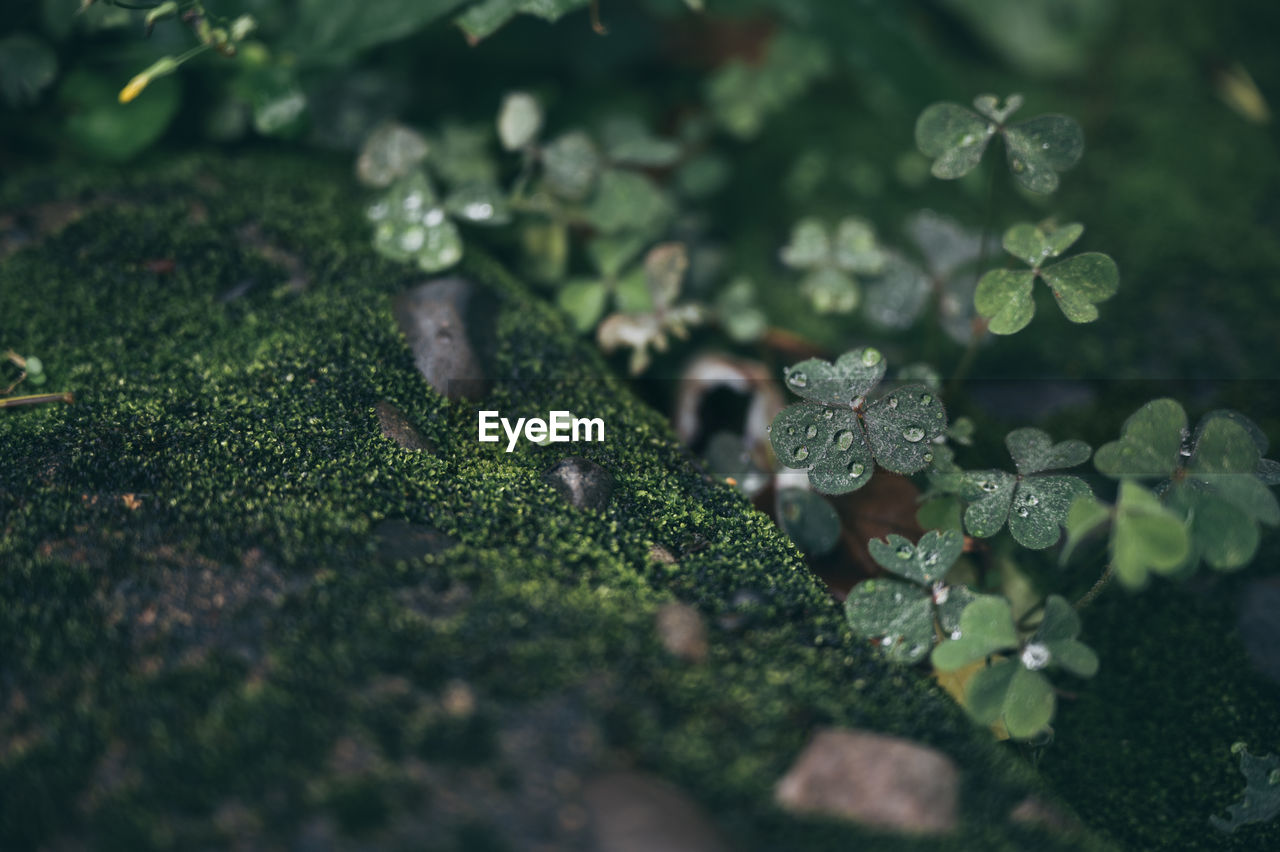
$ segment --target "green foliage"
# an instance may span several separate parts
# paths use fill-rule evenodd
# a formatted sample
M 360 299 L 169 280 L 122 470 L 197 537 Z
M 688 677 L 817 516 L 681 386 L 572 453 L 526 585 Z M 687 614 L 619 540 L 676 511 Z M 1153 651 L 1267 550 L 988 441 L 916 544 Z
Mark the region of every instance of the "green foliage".
M 35 36 L 24 33 L 16 33 L 0 40 L 0 93 L 12 108 L 35 102 L 43 91 L 55 80 L 58 67 L 56 55 L 46 42 Z
M 1017 475 L 1000 470 L 960 471 L 938 474 L 933 483 L 941 491 L 958 495 L 968 504 L 964 514 L 965 526 L 970 534 L 980 538 L 992 537 L 1007 523 L 1011 534 L 1019 544 L 1032 549 L 1044 549 L 1057 543 L 1069 510 L 1076 499 L 1092 493 L 1086 483 L 1074 475 L 1049 474 L 1045 472 L 1076 466 L 1088 460 L 1091 448 L 1080 440 L 1069 440 L 1054 445 L 1048 434 L 1036 428 L 1023 428 L 1008 433 L 1005 442 L 1017 469 Z
M 532 15 L 553 23 L 564 15 L 587 5 L 590 0 L 481 0 L 467 9 L 454 20 L 473 44 L 489 36 L 505 25 L 518 14 Z
M 429 177 L 421 171 L 416 171 L 392 185 L 389 192 L 367 209 L 368 218 L 375 223 L 374 246 L 380 253 L 394 260 L 413 261 L 424 271 L 436 272 L 454 265 L 463 257 L 463 247 L 460 232 L 442 205 Z
M 707 100 L 718 123 L 731 134 L 742 139 L 748 139 L 757 135 L 769 117 L 780 111 L 802 94 L 811 82 L 829 72 L 831 61 L 827 47 L 822 41 L 785 30 L 772 40 L 767 55 L 762 63 L 753 66 L 738 60 L 727 63 L 711 76 L 706 87 Z
M 794 226 L 789 244 L 781 250 L 781 259 L 788 267 L 808 272 L 801 284 L 801 291 L 820 313 L 848 313 L 858 306 L 861 295 L 856 275 L 877 275 L 886 269 L 887 257 L 877 244 L 874 229 L 862 219 L 848 217 L 840 221 L 833 235 L 820 220 L 811 218 L 801 220 Z
M 1111 522 L 1110 552 L 1112 569 L 1122 582 L 1130 588 L 1139 588 L 1146 583 L 1149 572 L 1168 575 L 1176 572 L 1186 561 L 1189 551 L 1188 531 L 1181 517 L 1163 506 L 1155 495 L 1133 480 L 1121 481 L 1118 498 L 1113 510 L 1089 496 L 1082 496 L 1072 505 L 1067 517 L 1068 542 L 1062 556 L 1065 562 L 1079 541 L 1107 521 Z
M 1233 570 L 1251 561 L 1259 542 L 1258 524 L 1280 524 L 1280 504 L 1258 473 L 1272 469 L 1261 459 L 1267 448 L 1266 438 L 1253 423 L 1236 412 L 1214 411 L 1204 416 L 1192 434 L 1183 408 L 1174 400 L 1162 399 L 1147 403 L 1125 421 L 1120 439 L 1100 447 L 1094 459 L 1099 471 L 1114 478 L 1161 480 L 1156 489 L 1164 506 L 1184 518 L 1190 533 L 1190 550 L 1184 567 L 1189 570 L 1202 560 L 1215 569 Z
M 80 149 L 93 156 L 110 161 L 126 161 L 144 150 L 164 132 L 176 114 L 180 103 L 180 85 L 174 77 L 167 77 L 157 80 L 132 104 L 117 103 L 115 86 L 98 74 L 83 70 L 69 72 L 59 86 L 58 99 L 69 112 L 65 125 L 66 134 Z
M 585 332 L 594 329 L 612 301 L 620 312 L 641 312 L 650 306 L 644 269 L 641 263 L 628 267 L 643 249 L 643 241 L 635 236 L 614 237 L 599 236 L 587 244 L 587 254 L 597 272 L 597 277 L 570 280 L 561 287 L 557 295 L 558 303 L 573 320 L 578 332 Z
M 965 695 L 966 707 L 976 720 L 986 725 L 1002 720 L 1012 738 L 1028 739 L 1046 730 L 1053 716 L 1056 700 L 1052 686 L 1042 670 L 1049 667 L 1061 668 L 1080 677 L 1092 677 L 1098 669 L 1097 654 L 1077 639 L 1081 625 L 1078 616 L 1065 599 L 1053 594 L 1045 601 L 1043 618 L 1031 637 L 1020 640 L 1008 600 L 992 596 L 981 596 L 968 605 L 960 616 L 959 630 L 933 650 L 932 662 L 941 671 L 953 671 L 986 658 L 989 663 L 969 680 Z
M 869 551 L 877 563 L 894 577 L 868 579 L 852 588 L 845 604 L 846 617 L 856 634 L 878 641 L 878 646 L 893 661 L 912 664 L 921 660 L 937 640 L 938 625 L 947 634 L 959 628 L 959 616 L 975 596 L 967 587 L 946 585 L 943 579 L 963 550 L 963 538 L 958 532 L 933 530 L 924 534 L 916 545 L 901 536 L 890 534 L 885 542 L 875 538 L 868 543 Z
M 1280 755 L 1253 756 L 1242 744 L 1236 744 L 1231 751 L 1240 753 L 1240 770 L 1246 781 L 1246 787 L 1239 802 L 1229 806 L 1230 819 L 1223 819 L 1215 815 L 1209 817 L 1209 821 L 1216 829 L 1231 834 L 1242 826 L 1252 823 L 1270 821 L 1280 814 Z
M 1105 254 L 1094 252 L 1084 253 L 1056 263 L 1043 265 L 1047 259 L 1058 257 L 1077 240 L 1084 230 L 1082 225 L 1074 223 L 1059 227 L 1021 223 L 1010 228 L 1004 233 L 1003 246 L 1006 251 L 1031 266 L 1029 270 L 993 270 L 985 274 L 978 283 L 974 301 L 977 312 L 990 319 L 989 329 L 995 334 L 1013 334 L 1025 327 L 1033 317 L 1035 308 L 1032 292 L 1035 277 L 1041 277 L 1049 287 L 1065 316 L 1074 323 L 1092 322 L 1099 315 L 1095 304 L 1111 297 L 1118 289 L 1118 270 L 1113 260 Z
M 1011 125 L 1005 123 L 1023 104 L 1022 96 L 1015 94 L 1009 96 L 1002 107 L 995 95 L 979 95 L 974 101 L 975 112 L 957 104 L 944 102 L 930 105 L 919 116 L 915 130 L 916 143 L 921 152 L 934 160 L 931 170 L 935 178 L 950 179 L 962 177 L 978 165 L 991 139 L 998 134 L 1004 138 L 1009 169 L 1016 181 L 1030 192 L 1044 194 L 1055 192 L 1059 183 L 1058 173 L 1074 166 L 1084 152 L 1083 132 L 1075 120 L 1063 115 L 1045 115 Z
M 644 278 L 648 295 L 648 304 L 644 309 L 621 310 L 608 316 L 597 328 L 597 341 L 604 351 L 609 352 L 621 347 L 632 349 L 629 367 L 633 375 L 643 372 L 650 362 L 649 347 L 659 352 L 667 350 L 669 334 L 682 339 L 687 337 L 689 327 L 702 323 L 705 315 L 701 306 L 689 303 L 677 304 L 688 263 L 686 248 L 677 242 L 657 245 L 647 253 L 644 264 Z
M 786 466 L 807 469 L 811 485 L 824 494 L 841 494 L 861 488 L 871 478 L 874 462 L 894 473 L 916 473 L 933 461 L 932 443 L 946 428 L 945 410 L 938 398 L 923 385 L 905 385 L 869 402 L 866 398 L 884 376 L 886 366 L 879 351 L 868 346 L 845 353 L 834 364 L 813 358 L 787 368 L 785 384 L 808 401 L 784 408 L 770 426 L 770 440 L 777 457 Z
M 829 502 L 811 491 L 801 488 L 780 488 L 777 492 L 776 514 L 783 529 L 806 554 L 819 555 L 829 552 L 840 539 L 840 518 Z

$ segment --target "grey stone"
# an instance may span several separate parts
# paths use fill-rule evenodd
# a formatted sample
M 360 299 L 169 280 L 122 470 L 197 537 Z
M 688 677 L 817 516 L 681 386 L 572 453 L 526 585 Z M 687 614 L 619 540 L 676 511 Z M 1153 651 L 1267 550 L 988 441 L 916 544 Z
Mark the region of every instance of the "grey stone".
M 665 649 L 673 655 L 692 662 L 702 662 L 706 660 L 708 652 L 708 645 L 706 628 L 701 614 L 693 607 L 683 603 L 673 602 L 661 606 L 656 615 L 656 626 L 659 637 Z
M 901 738 L 848 729 L 827 729 L 819 731 L 775 788 L 775 801 L 787 811 L 817 813 L 848 819 L 872 827 L 916 834 L 941 834 L 953 830 L 957 824 L 959 773 L 952 759 L 936 750 Z
M 377 543 L 377 553 L 380 558 L 388 562 L 408 562 L 421 557 L 443 553 L 458 543 L 455 539 L 431 527 L 399 519 L 390 519 L 380 523 L 372 530 Z
M 468 321 L 468 309 L 479 291 L 472 283 L 460 278 L 445 278 L 426 282 L 399 295 L 395 302 L 394 311 L 398 324 L 414 354 L 415 365 L 435 390 L 451 399 L 474 399 L 483 397 L 487 386 Z
M 1271 577 L 1254 580 L 1247 584 L 1241 596 L 1237 624 L 1240 635 L 1251 661 L 1259 672 L 1274 682 L 1280 682 L 1280 578 Z
M 435 447 L 423 437 L 398 408 L 389 402 L 384 400 L 378 402 L 375 407 L 382 435 L 407 450 L 420 450 L 433 451 Z
M 603 510 L 608 503 L 614 487 L 613 477 L 608 471 L 596 463 L 580 457 L 571 456 L 563 459 L 544 471 L 542 478 L 549 484 L 571 505 L 578 509 Z
M 595 852 L 724 852 L 727 848 L 713 825 L 698 806 L 680 789 L 657 777 L 635 772 L 619 772 L 593 777 L 584 784 L 583 798 L 591 818 Z

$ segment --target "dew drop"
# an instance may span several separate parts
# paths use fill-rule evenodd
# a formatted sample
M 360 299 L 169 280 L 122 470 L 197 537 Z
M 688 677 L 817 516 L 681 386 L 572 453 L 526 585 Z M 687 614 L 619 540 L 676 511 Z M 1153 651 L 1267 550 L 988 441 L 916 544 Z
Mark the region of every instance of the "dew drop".
M 904 545 L 897 548 L 896 553 L 897 558 L 902 559 L 909 559 L 913 552 L 913 548 L 908 545 Z
M 794 436 L 796 432 L 796 427 L 790 425 L 787 430 L 788 436 Z
M 989 480 L 985 480 L 979 483 L 979 487 L 985 492 L 992 493 L 998 490 L 998 484 Z
M 817 433 L 817 427 L 811 423 L 806 430 L 806 438 L 812 439 L 816 437 Z
M 932 403 L 933 399 L 931 395 L 926 393 L 921 395 L 920 402 L 925 405 L 928 405 Z
M 892 410 L 897 409 L 898 405 L 898 399 L 895 397 L 890 397 L 887 401 L 888 408 Z
M 926 452 L 923 457 L 923 461 L 926 463 L 931 463 L 934 459 L 934 454 L 930 452 Z
M 834 415 L 834 410 L 828 408 L 824 410 L 823 415 L 824 419 L 828 420 L 832 420 Z
M 1039 501 L 1038 497 L 1033 494 L 1031 495 L 1027 495 L 1024 501 L 1027 506 L 1033 507 L 1038 505 L 1040 501 Z
M 843 430 L 836 434 L 836 443 L 839 450 L 844 451 L 850 449 L 854 440 L 854 434 L 849 430 Z
M 792 387 L 802 388 L 806 387 L 808 382 L 807 375 L 801 371 L 792 372 L 788 377 L 788 382 Z
M 862 353 L 861 360 L 864 365 L 869 367 L 874 366 L 880 362 L 882 358 L 881 354 L 877 349 L 870 347 L 866 347 Z
M 936 605 L 940 605 L 945 604 L 949 597 L 949 587 L 938 583 L 933 594 L 933 599 Z
M 902 593 L 894 593 L 894 603 L 900 603 L 902 599 Z
M 427 211 L 423 217 L 423 223 L 429 227 L 434 227 L 438 226 L 444 221 L 445 215 L 442 209 L 438 207 L 434 207 Z
M 1024 507 L 1019 507 L 1016 511 L 1017 516 L 1023 518 L 1028 517 L 1030 513 L 1028 509 Z
M 862 475 L 865 471 L 865 467 L 863 464 L 855 462 L 848 467 L 848 471 L 851 476 L 856 478 Z
M 389 211 L 389 205 L 385 202 L 377 202 L 369 207 L 367 211 L 368 218 L 374 221 L 378 221 L 386 217 Z
M 1042 150 L 1047 150 L 1051 147 L 1050 143 L 1046 142 L 1042 144 Z
M 958 640 L 961 638 L 962 634 L 961 630 L 955 629 L 949 635 L 950 640 Z
M 1027 644 L 1021 655 L 1021 660 L 1024 666 L 1031 671 L 1035 671 L 1044 668 L 1049 662 L 1051 655 L 1048 647 L 1041 643 L 1035 642 Z
M 894 637 L 889 636 L 885 636 L 881 641 L 881 646 L 888 647 L 894 644 Z
M 797 447 L 793 454 L 795 461 L 801 461 L 806 460 L 810 453 L 807 447 L 802 445 Z
M 422 206 L 424 199 L 422 194 L 418 192 L 413 192 L 406 196 L 402 202 L 404 210 L 411 213 L 416 212 Z
M 464 211 L 465 216 L 472 220 L 486 220 L 492 218 L 494 213 L 494 209 L 492 205 L 486 202 L 471 202 L 465 206 Z
M 909 442 L 916 443 L 922 440 L 925 434 L 923 429 L 915 425 L 904 428 L 902 435 L 905 440 Z

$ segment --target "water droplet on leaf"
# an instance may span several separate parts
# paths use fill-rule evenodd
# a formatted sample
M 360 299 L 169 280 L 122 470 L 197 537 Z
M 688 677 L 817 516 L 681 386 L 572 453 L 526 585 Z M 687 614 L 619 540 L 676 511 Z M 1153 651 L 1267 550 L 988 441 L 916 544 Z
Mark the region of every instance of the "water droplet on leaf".
M 909 442 L 916 443 L 922 440 L 925 434 L 923 429 L 915 425 L 904 428 L 902 435 L 905 440 Z
M 912 556 L 913 549 L 910 545 L 903 545 L 897 548 L 896 553 L 897 558 L 902 559 L 908 559 Z
M 816 437 L 817 433 L 817 427 L 811 423 L 806 430 L 806 438 L 812 439 Z
M 437 206 L 428 210 L 423 217 L 423 223 L 429 227 L 434 227 L 438 226 L 444 221 L 445 215 L 443 210 Z
M 790 374 L 788 378 L 788 383 L 794 387 L 803 388 L 807 386 L 808 379 L 806 374 L 801 371 L 797 371 Z
M 850 475 L 855 478 L 860 476 L 864 473 L 865 469 L 863 464 L 855 462 L 856 463 L 851 464 L 848 470 Z
M 932 403 L 933 399 L 931 395 L 926 393 L 921 395 L 920 402 L 925 405 L 928 405 Z
M 880 352 L 876 349 L 868 346 L 863 352 L 861 359 L 863 364 L 869 367 L 874 366 L 880 362 L 882 357 Z
M 425 231 L 421 228 L 416 227 L 408 229 L 401 234 L 399 241 L 400 247 L 405 251 L 410 252 L 414 252 L 420 249 L 425 243 Z
M 842 451 L 848 450 L 851 447 L 854 440 L 854 434 L 849 430 L 842 430 L 835 436 L 837 447 Z
M 796 461 L 804 461 L 809 455 L 809 450 L 803 445 L 796 448 L 793 455 Z
M 997 491 L 998 487 L 997 483 L 987 480 L 979 482 L 979 486 L 983 492 L 991 493 Z

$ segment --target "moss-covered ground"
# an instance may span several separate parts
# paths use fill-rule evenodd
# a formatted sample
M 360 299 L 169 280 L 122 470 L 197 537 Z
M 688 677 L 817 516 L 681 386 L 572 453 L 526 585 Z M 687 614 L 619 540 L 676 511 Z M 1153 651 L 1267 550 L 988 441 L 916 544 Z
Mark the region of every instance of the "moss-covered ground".
M 43 356 L 52 389 L 75 391 L 75 403 L 2 412 L 0 434 L 0 849 L 273 847 L 322 837 L 347 848 L 518 849 L 531 839 L 573 848 L 575 817 L 536 798 L 549 783 L 567 803 L 594 769 L 635 766 L 676 782 L 708 810 L 734 847 L 746 849 L 1097 849 L 1107 845 L 1087 831 L 1059 838 L 1006 817 L 1029 792 L 1054 795 L 1016 753 L 996 743 L 918 674 L 889 668 L 849 635 L 840 612 L 769 520 L 700 470 L 656 413 L 641 406 L 554 313 L 493 265 L 474 259 L 463 272 L 482 285 L 495 314 L 485 356 L 494 382 L 484 405 L 526 415 L 562 407 L 609 423 L 608 441 L 574 448 L 613 473 L 618 487 L 604 512 L 574 510 L 540 477 L 560 448 L 525 446 L 513 454 L 475 440 L 474 406 L 445 400 L 422 380 L 393 318 L 390 298 L 422 276 L 374 257 L 348 175 L 323 163 L 261 155 L 237 161 L 195 156 L 123 177 L 103 173 L 10 180 L 3 199 L 25 241 L 0 265 L 0 343 Z M 784 814 L 772 804 L 772 787 L 818 725 L 858 726 L 912 737 L 952 755 L 963 771 L 961 828 L 948 838 L 925 841 Z M 655 608 L 675 598 L 696 605 L 708 623 L 711 653 L 703 664 L 666 653 L 654 631 Z M 374 405 L 385 399 L 401 409 L 434 449 L 406 451 L 381 435 Z M 407 555 L 391 521 L 426 545 Z

